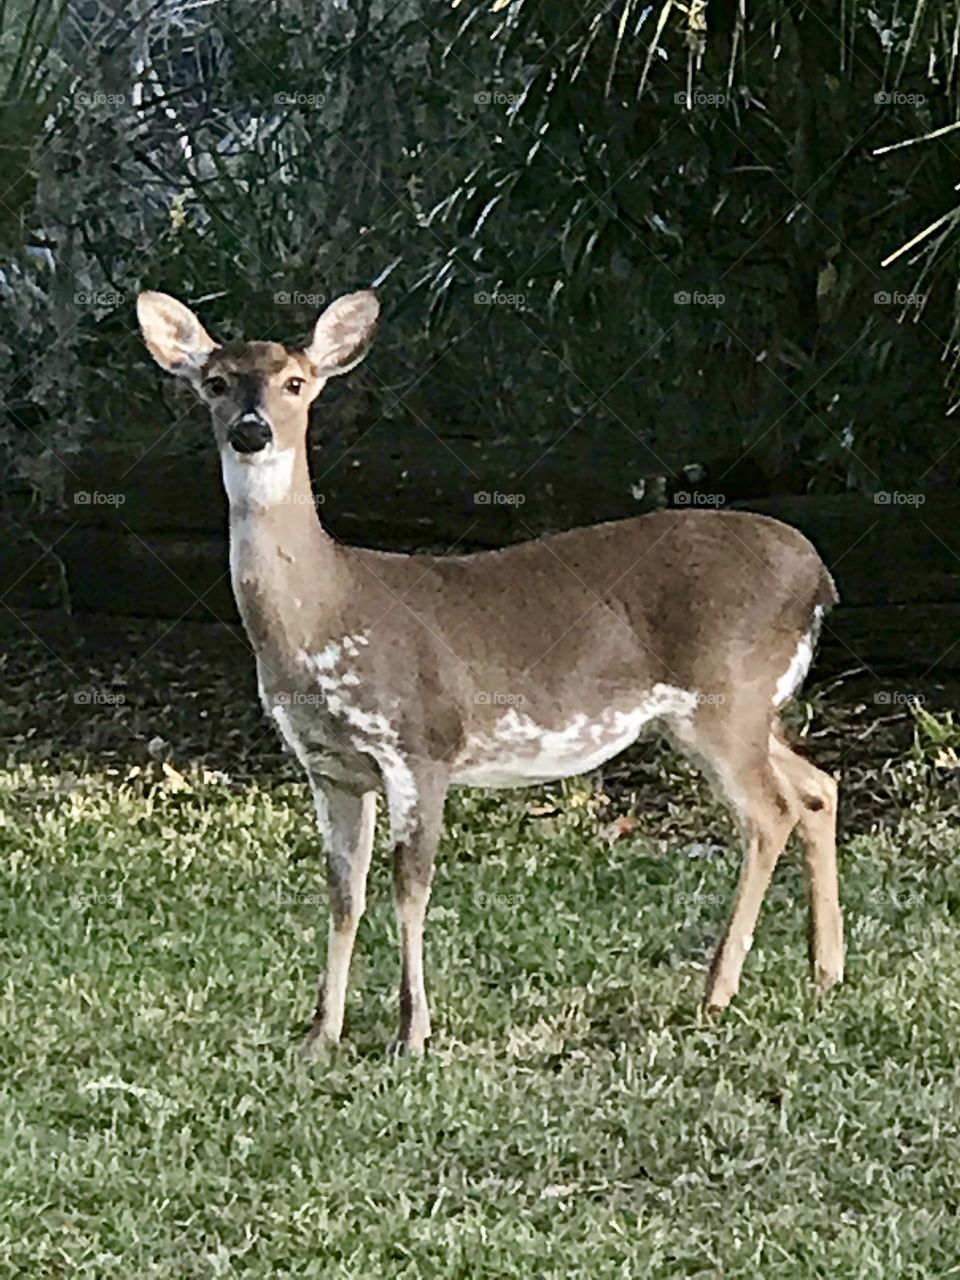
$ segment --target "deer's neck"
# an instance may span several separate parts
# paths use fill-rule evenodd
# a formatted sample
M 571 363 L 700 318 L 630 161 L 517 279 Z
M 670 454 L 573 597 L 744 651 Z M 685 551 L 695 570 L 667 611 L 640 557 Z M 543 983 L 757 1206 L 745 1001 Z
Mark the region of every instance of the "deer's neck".
M 278 450 L 272 445 L 247 461 L 228 448 L 222 454 L 223 479 L 230 506 L 230 560 L 233 588 L 243 620 L 258 653 L 307 647 L 322 629 L 326 616 L 334 623 L 343 593 L 343 567 L 334 541 L 323 528 L 316 512 L 305 449 Z

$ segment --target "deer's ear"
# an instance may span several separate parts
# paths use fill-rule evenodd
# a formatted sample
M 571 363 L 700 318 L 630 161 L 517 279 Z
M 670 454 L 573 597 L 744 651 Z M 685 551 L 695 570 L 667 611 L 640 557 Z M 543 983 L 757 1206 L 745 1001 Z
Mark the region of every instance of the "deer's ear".
M 218 345 L 205 330 L 196 316 L 189 308 L 171 296 L 160 292 L 144 291 L 139 294 L 137 301 L 137 314 L 146 346 L 160 366 L 168 372 L 195 381 L 210 354 Z
M 368 290 L 345 295 L 336 300 L 322 313 L 315 326 L 312 338 L 305 350 L 306 356 L 315 367 L 320 378 L 344 374 L 361 362 L 369 349 L 376 329 L 379 312 L 379 303 L 375 293 Z

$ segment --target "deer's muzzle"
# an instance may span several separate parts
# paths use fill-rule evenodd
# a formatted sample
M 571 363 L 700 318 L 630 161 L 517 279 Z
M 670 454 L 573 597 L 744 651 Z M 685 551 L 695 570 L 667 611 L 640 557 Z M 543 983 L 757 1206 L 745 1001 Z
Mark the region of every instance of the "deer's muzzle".
M 272 431 L 270 426 L 260 415 L 247 413 L 233 423 L 228 430 L 228 441 L 238 453 L 247 454 L 257 452 L 263 449 L 272 439 Z

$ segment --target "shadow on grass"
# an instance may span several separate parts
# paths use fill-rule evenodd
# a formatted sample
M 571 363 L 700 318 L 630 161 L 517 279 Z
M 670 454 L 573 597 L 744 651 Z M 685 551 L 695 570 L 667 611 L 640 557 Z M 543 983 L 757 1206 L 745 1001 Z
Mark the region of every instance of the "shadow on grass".
M 125 769 L 163 759 L 181 769 L 199 765 L 239 780 L 268 777 L 299 778 L 299 771 L 283 750 L 274 726 L 268 722 L 259 703 L 253 654 L 241 628 L 228 625 L 103 619 L 88 615 L 56 625 L 49 617 L 23 617 L 20 627 L 8 617 L 4 623 L 0 664 L 0 737 L 8 763 L 40 763 L 68 769 L 99 767 Z

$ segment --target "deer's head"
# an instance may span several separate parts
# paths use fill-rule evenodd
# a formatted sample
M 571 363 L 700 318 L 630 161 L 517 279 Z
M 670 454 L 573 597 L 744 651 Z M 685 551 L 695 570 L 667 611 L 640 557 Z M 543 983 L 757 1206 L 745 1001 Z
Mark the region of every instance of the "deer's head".
M 275 342 L 241 342 L 219 345 L 206 331 L 195 314 L 178 300 L 164 293 L 145 291 L 137 298 L 137 313 L 146 345 L 163 370 L 188 380 L 210 409 L 218 444 L 225 461 L 252 468 L 304 446 L 309 407 L 330 377 L 346 373 L 364 359 L 374 334 L 380 309 L 375 293 L 366 290 L 338 298 L 318 318 L 310 341 L 304 348 L 290 348 Z

